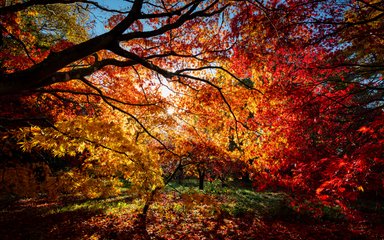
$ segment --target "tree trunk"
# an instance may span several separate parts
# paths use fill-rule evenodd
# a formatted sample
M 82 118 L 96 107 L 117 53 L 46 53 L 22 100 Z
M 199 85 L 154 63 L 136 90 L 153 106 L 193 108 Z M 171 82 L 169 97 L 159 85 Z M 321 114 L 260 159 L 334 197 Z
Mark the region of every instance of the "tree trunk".
M 199 189 L 202 190 L 204 189 L 204 182 L 205 174 L 205 170 L 203 169 L 198 168 L 199 180 Z
M 181 167 L 178 172 L 177 179 L 178 183 L 181 184 L 182 184 L 183 179 L 184 175 L 183 167 L 182 169 Z
M 138 219 L 138 221 L 136 225 L 137 228 L 140 232 L 143 239 L 150 239 L 150 237 L 146 229 L 147 219 L 147 214 L 150 207 L 154 199 L 154 197 L 156 193 L 159 188 L 155 188 L 149 195 L 146 201 L 141 214 L 139 214 Z

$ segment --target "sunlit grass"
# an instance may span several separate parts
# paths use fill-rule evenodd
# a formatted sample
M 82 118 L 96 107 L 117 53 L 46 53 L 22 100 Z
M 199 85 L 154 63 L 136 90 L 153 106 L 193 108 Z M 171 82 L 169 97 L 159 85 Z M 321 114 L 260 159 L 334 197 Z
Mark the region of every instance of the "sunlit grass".
M 212 217 L 218 214 L 225 214 L 229 216 L 236 217 L 247 215 L 259 218 L 273 218 L 295 214 L 293 209 L 289 203 L 289 198 L 287 194 L 278 192 L 258 192 L 249 188 L 241 188 L 237 186 L 222 186 L 220 181 L 206 182 L 204 190 L 198 190 L 198 179 L 189 179 L 181 184 L 176 182 L 172 182 L 165 187 L 160 193 L 153 203 L 150 208 L 153 214 L 159 217 L 166 217 L 170 214 L 174 214 L 182 216 L 192 214 L 204 214 L 205 216 Z M 73 201 L 61 206 L 57 206 L 49 210 L 47 214 L 55 214 L 80 211 L 96 212 L 108 215 L 120 216 L 126 214 L 133 214 L 141 212 L 145 201 L 136 198 L 133 199 L 127 196 L 113 197 L 115 198 L 88 200 L 79 202 Z M 332 218 L 340 213 L 339 209 L 327 208 L 325 212 Z
M 206 182 L 204 190 L 198 190 L 198 183 L 196 179 L 189 179 L 181 184 L 174 182 L 170 183 L 165 190 L 168 194 L 173 194 L 176 192 L 181 195 L 188 195 L 202 194 L 207 197 L 212 197 L 218 201 L 213 203 L 217 209 L 218 206 L 222 212 L 223 211 L 232 216 L 240 216 L 246 214 L 251 214 L 260 217 L 273 217 L 282 214 L 289 210 L 288 207 L 288 197 L 286 194 L 277 192 L 257 192 L 253 189 L 241 188 L 237 186 L 222 186 L 221 181 Z
M 222 186 L 220 181 L 207 182 L 204 190 L 199 190 L 197 179 L 192 179 L 183 184 L 173 182 L 157 193 L 147 215 L 147 230 L 150 235 L 166 239 L 179 239 L 192 236 L 197 240 L 204 236 L 208 239 L 216 239 L 215 236 L 230 236 L 230 239 L 237 239 L 237 237 L 255 233 L 259 231 L 270 231 L 267 224 L 276 220 L 280 223 L 285 220 L 300 222 L 308 215 L 300 215 L 290 204 L 290 197 L 284 193 L 274 192 L 258 192 L 250 188 L 240 187 L 236 185 Z M 52 219 L 61 223 L 70 224 L 65 220 L 70 218 L 81 223 L 76 225 L 78 229 L 89 228 L 83 239 L 110 239 L 105 237 L 112 232 L 111 237 L 126 231 L 134 231 L 139 215 L 142 211 L 144 204 L 144 200 L 140 200 L 137 196 L 120 195 L 122 196 L 103 199 L 83 200 L 76 200 L 69 197 L 65 200 L 42 207 L 33 201 L 27 205 L 38 208 L 36 213 L 44 219 Z M 321 205 L 326 215 L 325 221 L 340 221 L 340 210 L 332 207 L 325 207 Z M 22 211 L 32 210 L 22 204 Z M 255 229 L 248 233 L 248 229 Z
M 57 207 L 53 209 L 49 210 L 47 214 L 54 214 L 79 211 L 100 212 L 107 214 L 119 215 L 136 212 L 141 209 L 143 203 L 139 200 L 131 200 L 126 196 L 122 196 L 118 197 L 110 198 L 106 199 L 88 200 L 80 202 L 67 203 L 63 206 Z

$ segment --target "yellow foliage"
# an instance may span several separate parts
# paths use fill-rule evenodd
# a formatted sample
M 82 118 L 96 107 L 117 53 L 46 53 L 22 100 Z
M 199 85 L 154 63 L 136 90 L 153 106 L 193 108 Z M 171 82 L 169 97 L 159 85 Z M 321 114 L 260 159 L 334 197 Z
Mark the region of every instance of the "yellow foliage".
M 104 178 L 98 177 L 91 177 L 83 173 L 77 169 L 75 169 L 68 172 L 63 173 L 59 178 L 60 190 L 65 193 L 74 195 L 80 198 L 86 198 L 90 199 L 99 198 L 103 198 L 120 195 L 120 188 L 122 184 L 117 178 L 109 177 Z
M 162 172 L 161 168 L 159 155 L 148 146 L 148 141 L 144 137 L 141 143 L 137 140 L 135 131 L 138 127 L 132 123 L 114 121 L 111 119 L 100 120 L 87 117 L 77 117 L 71 120 L 61 121 L 56 123 L 54 128 L 45 128 L 33 127 L 21 129 L 18 135 L 21 146 L 24 151 L 31 151 L 34 149 L 40 149 L 52 152 L 53 155 L 58 157 L 71 156 L 81 156 L 84 158 L 81 169 L 72 169 L 71 171 L 63 173 L 59 178 L 59 184 L 61 189 L 65 192 L 88 198 L 96 198 L 109 196 L 113 196 L 119 194 L 121 183 L 118 178 L 123 178 L 129 181 L 132 185 L 130 191 L 137 193 L 142 196 L 146 196 L 150 192 L 163 186 Z
M 357 189 L 359 191 L 364 192 L 364 188 L 362 186 L 358 186 Z

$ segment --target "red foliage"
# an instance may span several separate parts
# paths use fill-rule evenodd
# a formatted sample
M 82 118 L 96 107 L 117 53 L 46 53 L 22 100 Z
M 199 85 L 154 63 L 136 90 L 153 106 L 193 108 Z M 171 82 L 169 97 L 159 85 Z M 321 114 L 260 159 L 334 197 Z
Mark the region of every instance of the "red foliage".
M 232 24 L 232 32 L 243 40 L 234 51 L 234 68 L 240 75 L 249 77 L 251 68 L 261 76 L 253 77 L 253 81 L 262 83 L 257 85 L 264 95 L 259 104 L 260 109 L 253 113 L 255 117 L 247 120 L 256 123 L 247 125 L 256 132 L 262 125 L 266 129 L 274 129 L 271 134 L 263 137 L 267 139 L 263 149 L 273 161 L 258 163 L 257 156 L 252 165 L 261 164 L 252 174 L 259 188 L 276 187 L 287 189 L 297 195 L 303 194 L 309 199 L 342 206 L 347 210 L 350 203 L 360 198 L 375 196 L 375 200 L 384 198 L 383 171 L 384 135 L 382 106 L 371 105 L 382 96 L 376 79 L 381 77 L 373 71 L 371 76 L 359 76 L 355 69 L 345 67 L 346 55 L 350 51 L 337 44 L 350 37 L 349 33 L 339 29 L 337 24 L 324 25 L 315 23 L 330 21 L 343 21 L 341 12 L 345 13 L 346 9 L 337 4 L 325 6 L 321 3 L 299 3 L 295 1 L 278 2 L 272 0 L 265 10 L 245 4 L 240 14 L 236 15 Z M 285 145 L 274 145 L 281 137 L 286 139 Z M 363 28 L 359 25 L 362 31 L 369 31 L 372 27 Z M 369 88 L 376 89 L 377 93 L 369 93 Z M 334 31 L 330 38 L 325 36 Z M 312 25 L 305 22 L 314 21 Z

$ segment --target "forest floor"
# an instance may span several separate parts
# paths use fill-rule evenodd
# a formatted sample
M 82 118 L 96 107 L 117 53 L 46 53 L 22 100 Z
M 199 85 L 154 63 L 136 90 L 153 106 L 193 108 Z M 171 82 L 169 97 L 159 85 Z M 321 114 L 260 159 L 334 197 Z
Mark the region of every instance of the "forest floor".
M 214 184 L 207 184 L 206 189 L 202 191 L 197 190 L 195 186 L 183 186 L 176 184 L 172 184 L 157 196 L 148 213 L 147 228 L 147 239 L 280 239 L 384 239 L 384 216 L 377 213 L 367 213 L 365 218 L 358 221 L 349 221 L 335 208 L 324 208 L 322 217 L 314 217 L 309 214 L 297 213 L 290 205 L 285 194 L 273 192 L 255 192 L 248 189 L 236 188 L 222 188 Z M 138 213 L 143 205 L 141 201 L 133 199 L 127 196 L 122 196 L 107 199 L 85 200 L 48 201 L 43 199 L 25 199 L 4 203 L 0 207 L 0 239 L 7 240 L 29 239 L 144 239 L 143 231 L 135 227 Z

